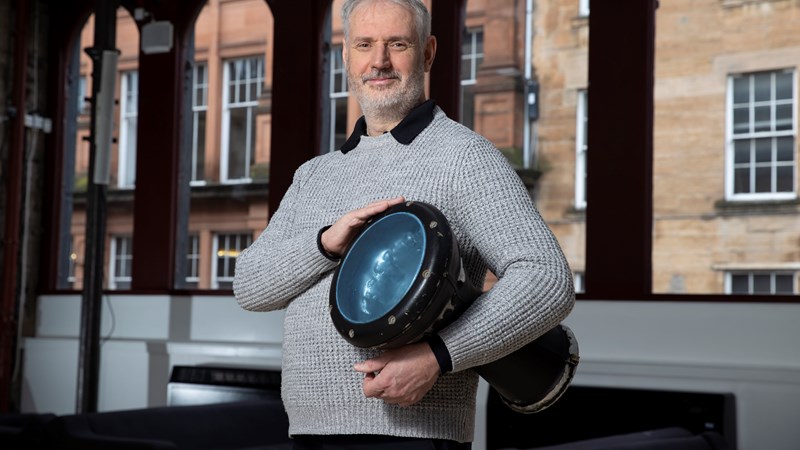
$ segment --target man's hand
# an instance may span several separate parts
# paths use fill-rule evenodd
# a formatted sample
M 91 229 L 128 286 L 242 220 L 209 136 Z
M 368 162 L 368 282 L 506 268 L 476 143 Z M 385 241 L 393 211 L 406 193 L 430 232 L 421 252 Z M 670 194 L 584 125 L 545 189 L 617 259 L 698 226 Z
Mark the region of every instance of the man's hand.
M 343 254 L 351 240 L 366 222 L 369 218 L 386 210 L 390 207 L 405 201 L 404 197 L 397 197 L 392 199 L 375 202 L 370 204 L 365 207 L 352 211 L 344 215 L 320 236 L 320 241 L 325 251 L 331 255 L 338 257 Z
M 437 361 L 428 343 L 420 342 L 387 351 L 375 358 L 354 365 L 356 371 L 364 373 L 363 390 L 366 397 L 381 398 L 387 403 L 409 406 L 421 400 L 432 387 L 438 378 L 440 369 Z

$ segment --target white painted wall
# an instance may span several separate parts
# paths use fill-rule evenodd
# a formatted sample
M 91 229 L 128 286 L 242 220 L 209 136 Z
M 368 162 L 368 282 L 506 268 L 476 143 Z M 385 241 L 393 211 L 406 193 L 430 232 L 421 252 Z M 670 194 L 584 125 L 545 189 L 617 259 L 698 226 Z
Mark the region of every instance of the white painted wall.
M 795 450 L 800 448 L 800 310 L 800 305 L 741 303 L 717 304 L 694 302 L 634 302 L 580 301 L 566 322 L 580 340 L 581 360 L 575 385 L 664 389 L 706 392 L 730 392 L 736 396 L 739 450 Z M 105 411 L 166 405 L 166 387 L 172 365 L 223 364 L 279 368 L 283 313 L 250 313 L 240 309 L 232 298 L 224 296 L 173 297 L 165 296 L 113 296 L 104 299 L 101 333 L 103 337 L 99 409 Z M 80 296 L 44 296 L 39 298 L 36 336 L 24 340 L 24 376 L 23 411 L 70 414 L 75 411 Z M 485 384 L 479 392 L 479 412 L 474 450 L 482 450 L 485 437 Z

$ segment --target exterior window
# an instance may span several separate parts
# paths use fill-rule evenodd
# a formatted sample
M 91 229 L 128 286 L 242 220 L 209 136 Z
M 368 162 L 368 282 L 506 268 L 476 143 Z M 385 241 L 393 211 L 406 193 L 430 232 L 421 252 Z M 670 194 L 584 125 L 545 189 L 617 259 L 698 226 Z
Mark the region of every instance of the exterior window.
M 576 167 L 575 190 L 575 209 L 586 209 L 586 167 L 587 147 L 588 99 L 588 94 L 586 90 L 582 90 L 578 92 L 576 120 Z
M 347 138 L 348 131 L 347 127 L 348 83 L 345 67 L 343 62 L 341 45 L 336 45 L 331 47 L 330 64 L 330 124 L 330 151 L 334 151 L 338 149 L 343 145 Z
M 109 289 L 114 290 L 123 290 L 131 288 L 132 237 L 122 237 L 118 236 L 111 239 L 109 281 Z
M 729 200 L 795 199 L 796 172 L 795 149 L 796 135 L 794 71 L 784 70 L 736 75 L 729 77 L 728 149 L 726 187 Z
M 212 280 L 212 289 L 232 289 L 235 270 L 235 261 L 241 251 L 248 247 L 252 242 L 252 234 L 239 233 L 241 234 L 218 234 L 214 240 L 214 254 L 212 271 L 213 275 Z
M 726 275 L 726 293 L 731 294 L 747 294 L 790 295 L 796 293 L 795 281 L 796 275 L 791 272 L 728 272 Z
M 264 57 L 253 57 L 228 61 L 225 63 L 224 78 L 223 103 L 224 107 L 222 137 L 221 181 L 250 182 L 250 169 L 255 157 L 256 108 L 261 94 L 264 81 Z
M 185 288 L 197 288 L 199 283 L 200 247 L 200 240 L 198 235 L 191 235 L 188 237 L 186 275 L 185 284 Z
M 82 76 L 79 78 L 78 91 L 78 95 L 76 99 L 76 110 L 78 115 L 87 113 L 87 103 L 85 99 L 88 95 L 88 80 L 86 76 Z
M 590 12 L 590 0 L 579 0 L 579 16 L 583 17 L 588 16 L 589 16 Z
M 68 260 L 67 277 L 66 281 L 69 286 L 73 286 L 76 281 L 76 270 L 78 257 L 77 253 L 75 249 L 75 239 L 71 238 L 69 243 Z
M 469 128 L 474 129 L 475 119 L 475 96 L 473 87 L 477 81 L 477 75 L 478 69 L 482 63 L 484 57 L 483 40 L 483 28 L 466 29 L 462 42 L 461 84 L 462 100 L 461 122 Z
M 199 63 L 194 67 L 193 78 L 192 101 L 192 153 L 191 180 L 193 184 L 198 184 L 204 180 L 206 120 L 208 101 L 208 66 L 204 63 Z
M 585 292 L 585 277 L 583 272 L 574 272 L 573 275 L 574 284 L 574 288 L 576 293 L 581 293 Z
M 121 188 L 132 188 L 135 183 L 135 174 L 137 127 L 138 105 L 138 72 L 134 71 L 122 73 L 120 111 L 121 109 L 119 145 L 118 178 L 118 186 Z

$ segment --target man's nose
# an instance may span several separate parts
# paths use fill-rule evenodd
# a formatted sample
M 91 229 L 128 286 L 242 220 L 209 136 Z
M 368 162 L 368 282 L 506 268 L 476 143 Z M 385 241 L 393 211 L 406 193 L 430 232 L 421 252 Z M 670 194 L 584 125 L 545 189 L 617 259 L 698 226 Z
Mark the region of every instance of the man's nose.
M 390 66 L 390 60 L 388 47 L 384 45 L 376 45 L 373 47 L 372 62 L 372 67 L 380 69 L 386 68 Z

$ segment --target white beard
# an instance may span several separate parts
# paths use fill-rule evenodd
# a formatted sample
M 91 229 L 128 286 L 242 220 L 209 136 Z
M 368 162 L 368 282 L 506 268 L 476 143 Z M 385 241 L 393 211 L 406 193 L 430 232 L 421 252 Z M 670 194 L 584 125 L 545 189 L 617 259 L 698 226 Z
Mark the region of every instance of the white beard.
M 413 72 L 405 79 L 400 78 L 399 74 L 389 71 L 375 71 L 359 78 L 348 77 L 350 89 L 355 96 L 366 118 L 373 118 L 383 121 L 400 121 L 424 98 L 424 70 L 421 64 L 418 70 Z M 369 87 L 365 81 L 380 76 L 391 76 L 397 78 L 399 82 L 390 87 L 382 88 Z M 347 71 L 349 76 L 350 72 L 348 63 Z

